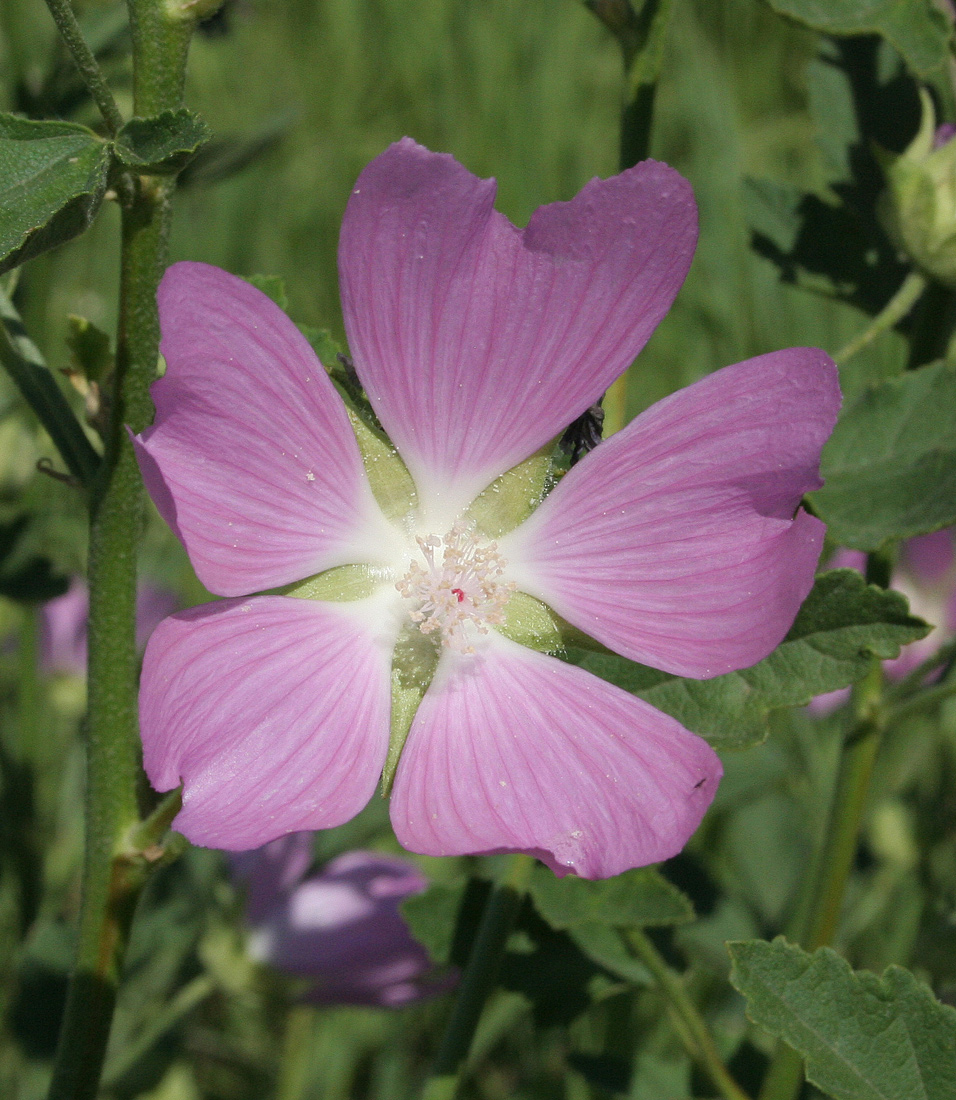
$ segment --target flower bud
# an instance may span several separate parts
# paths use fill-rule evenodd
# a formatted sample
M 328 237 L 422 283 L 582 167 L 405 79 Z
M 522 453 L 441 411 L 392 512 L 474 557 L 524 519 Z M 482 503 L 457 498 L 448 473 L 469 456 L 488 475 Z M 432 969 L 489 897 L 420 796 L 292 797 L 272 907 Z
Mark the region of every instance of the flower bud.
M 173 20 L 182 21 L 192 20 L 197 22 L 209 18 L 214 15 L 223 4 L 224 0 L 166 0 L 165 8 L 168 16 Z
M 883 151 L 878 152 L 888 185 L 880 199 L 878 209 L 882 224 L 893 242 L 924 273 L 944 285 L 956 289 L 956 143 L 953 139 L 954 127 L 945 124 L 937 129 L 932 99 L 924 89 L 920 91 L 923 111 L 920 129 L 912 142 L 902 154 L 896 155 Z

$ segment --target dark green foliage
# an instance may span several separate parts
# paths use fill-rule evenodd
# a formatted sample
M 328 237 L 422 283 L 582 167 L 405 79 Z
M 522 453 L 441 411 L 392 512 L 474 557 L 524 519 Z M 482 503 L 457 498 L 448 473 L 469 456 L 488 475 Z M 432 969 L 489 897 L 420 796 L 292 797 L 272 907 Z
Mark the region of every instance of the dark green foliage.
M 879 34 L 887 38 L 905 58 L 916 74 L 925 75 L 943 64 L 946 58 L 950 27 L 940 9 L 930 0 L 767 0 L 773 8 L 818 30 L 841 35 Z
M 50 121 L 30 121 L 10 115 L 0 115 L 0 273 L 7 270 L 82 233 L 93 221 L 105 193 L 110 159 L 110 147 L 87 128 L 70 123 Z
M 826 485 L 811 498 L 821 517 L 827 522 L 831 536 L 842 544 L 864 550 L 875 550 L 891 540 L 912 537 L 956 523 L 956 435 L 953 430 L 953 411 L 956 407 L 956 368 L 942 361 L 866 390 L 844 411 L 824 452 L 822 470 Z
M 806 1058 L 808 1079 L 838 1100 L 947 1100 L 956 1093 L 956 1011 L 936 1001 L 929 990 L 907 971 L 893 966 L 881 978 L 864 971 L 855 973 L 836 953 L 824 947 L 811 955 L 779 938 L 772 943 L 757 941 L 728 944 L 734 964 L 733 983 L 747 998 L 749 1016 L 763 1027 L 781 1037 Z

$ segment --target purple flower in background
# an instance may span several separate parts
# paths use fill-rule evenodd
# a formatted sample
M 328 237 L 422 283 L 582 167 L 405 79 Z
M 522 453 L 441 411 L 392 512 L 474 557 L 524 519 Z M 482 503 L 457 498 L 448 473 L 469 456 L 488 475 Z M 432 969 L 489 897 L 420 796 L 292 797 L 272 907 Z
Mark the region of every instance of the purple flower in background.
M 377 417 L 403 461 L 402 475 L 372 491 L 369 477 L 395 458 L 366 428 L 362 455 L 346 409 L 306 340 L 270 300 L 246 283 L 206 264 L 175 264 L 158 292 L 166 375 L 153 386 L 157 421 L 135 440 L 147 487 L 208 589 L 228 599 L 176 614 L 159 626 L 147 649 L 140 697 L 145 767 L 157 790 L 184 785 L 182 810 L 173 825 L 196 843 L 240 850 L 292 831 L 334 826 L 354 816 L 374 793 L 389 749 L 390 727 L 418 691 L 394 780 L 390 817 L 402 845 L 428 855 L 529 851 L 558 872 L 600 878 L 674 855 L 687 842 L 713 797 L 722 769 L 709 745 L 635 696 L 549 654 L 528 625 L 541 605 L 631 660 L 701 679 L 753 664 L 780 643 L 812 583 L 824 526 L 798 507 L 804 493 L 819 486 L 818 462 L 841 402 L 833 363 L 813 348 L 775 352 L 725 369 L 658 403 L 578 463 L 542 501 L 542 485 L 516 506 L 514 482 L 495 480 L 558 437 L 634 359 L 675 297 L 693 256 L 697 214 L 690 187 L 673 169 L 649 160 L 609 180 L 592 180 L 573 201 L 542 207 L 521 231 L 493 209 L 495 185 L 404 138 L 364 169 L 347 204 L 339 250 L 344 318 L 355 367 Z M 247 595 L 300 582 L 293 595 Z
M 89 610 L 89 594 L 85 579 L 74 576 L 66 593 L 45 603 L 40 611 L 40 665 L 46 673 L 61 673 L 82 677 L 86 675 L 87 651 L 87 633 Z M 149 584 L 141 584 L 137 592 L 136 625 L 136 644 L 139 649 L 143 648 L 155 627 L 179 607 L 179 600 L 173 591 Z
M 246 921 L 250 928 L 250 951 L 257 959 L 291 975 L 312 980 L 302 998 L 313 1002 L 397 1007 L 448 989 L 454 977 L 437 974 L 424 947 L 413 939 L 398 909 L 401 900 L 424 890 L 428 882 L 410 861 L 374 852 L 354 850 L 331 861 L 316 875 L 304 877 L 312 859 L 311 835 L 297 832 L 256 850 L 230 856 L 233 873 L 246 890 Z
M 883 662 L 883 667 L 889 679 L 902 679 L 933 654 L 944 641 L 956 634 L 956 560 L 953 528 L 913 538 L 902 543 L 899 560 L 891 578 L 891 587 L 906 596 L 912 613 L 934 625 L 934 629 L 925 637 L 903 647 L 898 657 Z M 808 706 L 812 714 L 822 715 L 830 713 L 850 698 L 850 688 L 844 688 L 815 697 Z M 827 568 L 851 568 L 865 574 L 866 553 L 842 548 L 827 562 Z

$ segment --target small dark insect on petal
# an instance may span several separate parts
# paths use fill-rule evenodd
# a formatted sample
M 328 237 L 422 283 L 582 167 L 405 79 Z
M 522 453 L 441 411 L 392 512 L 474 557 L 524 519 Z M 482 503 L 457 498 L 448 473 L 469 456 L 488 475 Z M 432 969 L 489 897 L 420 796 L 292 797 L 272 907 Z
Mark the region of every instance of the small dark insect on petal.
M 569 425 L 559 442 L 560 449 L 570 456 L 570 466 L 574 465 L 585 455 L 600 443 L 604 417 L 604 411 L 600 403 L 594 405 Z
M 706 777 L 702 777 L 698 782 L 694 784 L 694 790 L 699 789 L 703 786 L 706 781 Z

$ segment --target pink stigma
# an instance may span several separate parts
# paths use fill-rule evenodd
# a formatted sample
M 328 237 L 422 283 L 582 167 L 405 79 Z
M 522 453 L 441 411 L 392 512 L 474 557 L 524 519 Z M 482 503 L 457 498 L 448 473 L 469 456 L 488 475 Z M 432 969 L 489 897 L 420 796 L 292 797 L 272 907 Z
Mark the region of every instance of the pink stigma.
M 460 588 L 453 588 L 451 593 L 455 594 L 459 603 L 463 602 L 465 598 L 465 592 Z

